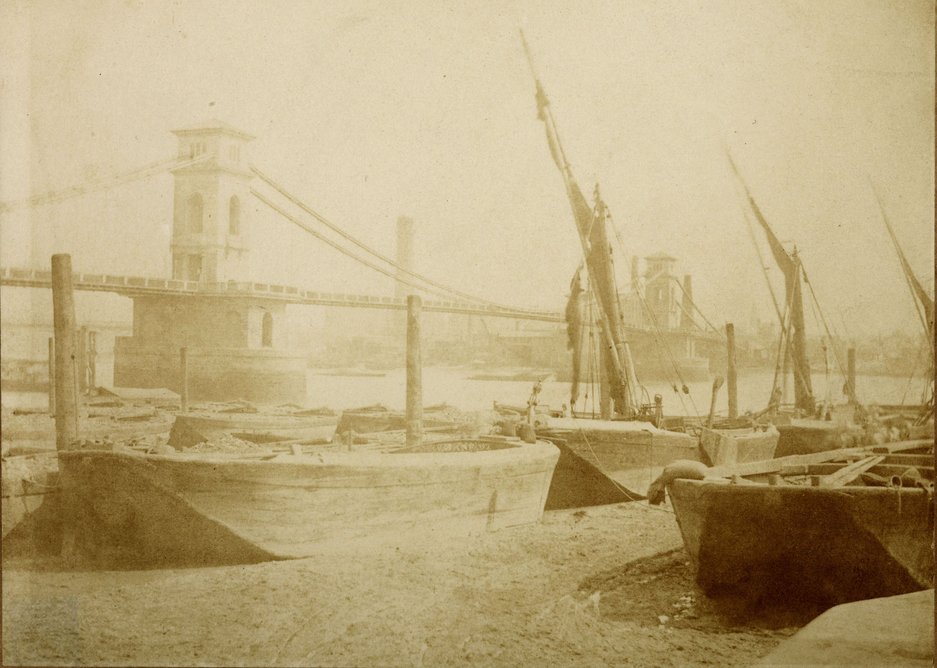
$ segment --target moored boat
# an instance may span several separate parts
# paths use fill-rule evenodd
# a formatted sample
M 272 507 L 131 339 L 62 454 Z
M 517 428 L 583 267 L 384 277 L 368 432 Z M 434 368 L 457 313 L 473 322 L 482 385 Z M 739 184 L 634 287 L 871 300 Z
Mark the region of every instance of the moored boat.
M 675 458 L 707 461 L 698 435 L 663 428 L 663 403 L 659 394 L 651 404 L 646 390 L 638 381 L 636 364 L 625 328 L 612 251 L 610 213 L 596 186 L 593 207 L 589 205 L 571 171 L 543 86 L 534 72 L 535 96 L 539 120 L 543 122 L 550 154 L 563 179 L 582 253 L 582 263 L 572 278 L 566 310 L 568 345 L 572 355 L 569 413 L 575 417 L 580 383 L 587 375 L 599 377 L 600 419 L 543 416 L 535 413 L 539 384 L 535 388 L 527 411 L 529 424 L 536 427 L 538 435 L 556 442 L 562 452 L 546 507 L 561 508 L 640 499 L 648 484 Z M 772 457 L 777 431 L 759 433 L 754 430 L 709 431 L 706 444 L 724 460 L 734 451 L 744 461 L 762 456 Z M 645 304 L 649 316 L 660 336 L 654 313 Z M 670 367 L 677 369 L 677 362 L 668 350 Z M 591 368 L 592 374 L 585 374 L 584 363 Z M 654 366 L 650 357 L 644 363 Z M 584 289 L 583 276 L 589 285 Z
M 224 434 L 255 443 L 271 443 L 290 440 L 327 440 L 331 435 L 339 418 L 329 411 L 321 411 L 311 414 L 252 412 L 227 413 L 206 410 L 189 412 L 177 415 L 171 429 L 168 442 L 173 448 L 182 449 L 215 439 Z
M 909 592 L 933 586 L 933 439 L 778 458 L 767 462 L 695 470 L 690 464 L 677 465 L 662 475 L 687 550 L 696 568 L 697 582 L 708 595 L 738 596 L 753 604 L 813 601 L 828 606 L 850 601 Z
M 320 551 L 406 539 L 421 532 L 436 539 L 539 521 L 558 453 L 554 446 L 543 441 L 531 444 L 503 437 L 424 443 L 387 452 L 319 452 L 297 449 L 295 454 L 269 452 L 238 456 L 204 453 L 147 454 L 125 451 L 76 450 L 59 453 L 67 545 L 72 556 L 98 566 L 242 563 L 313 555 Z

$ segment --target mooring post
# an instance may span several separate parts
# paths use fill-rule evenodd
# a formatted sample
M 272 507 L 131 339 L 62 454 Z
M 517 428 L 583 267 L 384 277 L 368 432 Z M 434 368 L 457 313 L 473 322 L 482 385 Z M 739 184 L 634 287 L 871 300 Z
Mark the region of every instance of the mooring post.
M 180 408 L 182 412 L 188 412 L 188 355 L 187 346 L 182 346 L 180 350 Z
M 54 418 L 55 412 L 55 351 L 54 338 L 49 336 L 48 341 L 48 400 L 49 412 Z
M 849 403 L 856 403 L 856 351 L 855 347 L 849 347 L 847 351 L 847 378 L 846 393 Z
M 76 339 L 76 355 L 77 377 L 79 396 L 83 395 L 88 390 L 88 353 L 87 349 L 88 337 L 88 330 L 86 326 L 79 327 Z
M 55 408 L 56 450 L 68 450 L 78 437 L 77 380 L 77 362 L 75 352 L 75 316 L 72 283 L 71 258 L 69 254 L 54 254 L 51 259 L 55 357 L 54 361 L 55 375 Z
M 420 331 L 421 299 L 418 295 L 408 295 L 407 300 L 407 348 L 406 371 L 406 446 L 418 446 L 422 440 L 422 375 Z
M 93 331 L 88 331 L 88 370 L 89 388 L 93 389 L 97 387 L 96 380 L 96 367 L 97 345 L 97 332 Z
M 727 348 L 727 368 L 728 418 L 737 418 L 738 412 L 737 378 L 736 355 L 734 323 L 727 323 L 725 327 L 726 328 Z

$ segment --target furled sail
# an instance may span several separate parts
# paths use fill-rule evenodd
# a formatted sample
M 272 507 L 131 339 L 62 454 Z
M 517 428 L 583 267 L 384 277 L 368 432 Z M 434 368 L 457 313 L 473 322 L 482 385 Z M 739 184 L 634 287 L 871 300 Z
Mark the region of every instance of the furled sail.
M 879 200 L 879 205 L 885 225 L 898 255 L 899 261 L 912 293 L 923 311 L 925 333 L 929 341 L 934 342 L 935 306 L 935 302 L 925 289 L 912 269 L 899 243 L 892 227 Z
M 603 336 L 601 341 L 610 354 L 606 355 L 607 365 L 605 370 L 617 414 L 630 417 L 636 413 L 635 391 L 636 382 L 618 305 L 618 296 L 606 226 L 607 210 L 596 189 L 596 203 L 594 208 L 590 207 L 572 173 L 563 151 L 549 107 L 549 101 L 538 77 L 534 74 L 538 118 L 543 121 L 551 157 L 562 174 L 578 235 L 581 243 L 591 291 L 598 307 Z
M 567 348 L 572 354 L 572 374 L 570 394 L 570 409 L 572 410 L 578 400 L 581 369 L 582 343 L 582 306 L 581 299 L 583 291 L 581 280 L 582 264 L 576 270 L 570 285 L 570 292 L 565 311 L 565 317 L 567 325 Z
M 794 374 L 795 406 L 809 413 L 815 411 L 815 403 L 807 354 L 800 260 L 795 251 L 791 254 L 785 249 L 767 222 L 737 169 L 730 155 L 729 160 L 736 175 L 744 190 L 755 217 L 765 232 L 773 257 L 784 275 L 786 303 L 790 316 L 790 343 Z

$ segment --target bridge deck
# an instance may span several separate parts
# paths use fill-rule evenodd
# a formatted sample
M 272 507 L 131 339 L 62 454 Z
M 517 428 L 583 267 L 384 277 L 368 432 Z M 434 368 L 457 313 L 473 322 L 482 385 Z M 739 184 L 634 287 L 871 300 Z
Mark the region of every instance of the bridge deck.
M 151 295 L 183 295 L 238 298 L 249 297 L 279 300 L 287 303 L 307 305 L 406 310 L 406 300 L 392 297 L 371 295 L 317 292 L 296 287 L 256 282 L 241 282 L 235 281 L 208 283 L 148 277 L 123 276 L 97 273 L 73 273 L 73 286 L 75 290 L 113 293 L 129 297 Z M 513 310 L 468 302 L 424 300 L 422 310 L 429 311 L 561 323 L 566 321 L 562 313 L 519 309 Z M 4 267 L 0 269 L 0 286 L 51 289 L 51 271 Z M 630 325 L 626 325 L 626 330 L 654 333 L 653 328 Z M 707 339 L 714 337 L 711 333 L 695 331 L 690 334 L 695 338 Z M 684 331 L 664 333 L 687 335 Z

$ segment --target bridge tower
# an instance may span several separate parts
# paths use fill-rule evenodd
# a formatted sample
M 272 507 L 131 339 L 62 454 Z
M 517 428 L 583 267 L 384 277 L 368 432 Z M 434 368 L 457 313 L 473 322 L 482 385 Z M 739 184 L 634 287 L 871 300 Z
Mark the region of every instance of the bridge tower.
M 251 174 L 247 160 L 247 146 L 253 136 L 218 121 L 209 122 L 173 131 L 179 141 L 179 157 L 193 159 L 205 156 L 206 160 L 173 170 L 175 182 L 171 249 L 173 278 L 206 283 L 246 279 L 248 247 L 245 242 L 246 212 L 250 190 Z
M 305 403 L 306 395 L 305 355 L 287 349 L 286 302 L 252 294 L 249 289 L 225 293 L 226 282 L 248 280 L 246 231 L 251 178 L 246 148 L 252 136 L 218 121 L 209 122 L 172 132 L 179 138 L 180 159 L 205 156 L 205 160 L 174 170 L 174 201 L 171 246 L 173 279 L 198 287 L 194 292 L 133 297 L 133 335 L 115 340 L 114 385 L 122 387 L 163 387 L 180 389 L 180 348 L 187 347 L 190 397 L 195 400 L 243 399 L 260 403 L 284 402 Z

